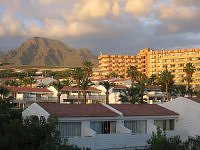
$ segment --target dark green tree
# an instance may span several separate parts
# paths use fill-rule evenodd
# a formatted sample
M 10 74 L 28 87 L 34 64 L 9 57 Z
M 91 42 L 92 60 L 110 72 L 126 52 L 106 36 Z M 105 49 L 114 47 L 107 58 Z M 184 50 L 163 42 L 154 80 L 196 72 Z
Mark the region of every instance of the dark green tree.
M 93 85 L 94 85 L 87 77 L 86 79 L 82 79 L 80 83 L 80 89 L 82 90 L 84 99 L 84 103 L 87 104 L 87 92 L 88 88 L 92 86 Z
M 134 86 L 134 82 L 135 83 L 138 76 L 138 72 L 137 67 L 133 66 L 129 66 L 127 70 L 127 77 L 130 77 L 132 84 L 132 86 Z
M 192 92 L 191 85 L 190 85 L 192 81 L 192 77 L 196 69 L 194 65 L 191 63 L 187 63 L 183 70 L 185 73 L 186 74 L 184 78 L 182 79 L 186 81 L 187 85 L 186 87 L 188 92 L 191 96 L 192 98 Z
M 90 61 L 84 60 L 82 63 L 82 68 L 84 73 L 84 77 L 85 79 L 91 77 L 93 72 L 92 69 L 93 69 L 93 65 Z
M 143 86 L 140 84 L 136 84 L 135 86 L 128 88 L 127 89 L 122 91 L 122 93 L 120 93 L 119 97 L 119 101 L 123 103 L 131 103 L 133 104 L 144 103 L 143 100 L 143 92 L 144 94 Z
M 181 141 L 179 136 L 175 136 L 173 137 L 167 138 L 166 133 L 164 132 L 159 128 L 157 128 L 157 133 L 155 133 L 153 132 L 152 136 L 147 142 L 149 145 L 149 150 L 186 150 L 184 146 L 184 143 Z
M 163 90 L 166 92 L 167 96 L 167 100 L 171 99 L 170 98 L 170 94 L 172 87 L 174 83 L 173 79 L 174 77 L 171 72 L 167 70 L 167 67 L 166 70 L 162 71 L 160 75 L 159 76 L 159 82 L 161 85 Z

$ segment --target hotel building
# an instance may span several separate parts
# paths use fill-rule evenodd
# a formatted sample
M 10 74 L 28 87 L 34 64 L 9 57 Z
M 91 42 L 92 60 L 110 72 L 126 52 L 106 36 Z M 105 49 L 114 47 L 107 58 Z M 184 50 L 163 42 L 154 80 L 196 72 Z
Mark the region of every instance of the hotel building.
M 167 67 L 168 71 L 169 69 L 175 77 L 174 80 L 176 84 L 185 84 L 184 80 L 183 82 L 183 78 L 185 75 L 185 71 L 184 73 L 183 69 L 187 62 L 188 63 L 190 62 L 191 63 L 196 67 L 196 71 L 193 75 L 193 80 L 192 85 L 197 86 L 195 85 L 200 85 L 200 48 L 197 48 L 193 49 L 193 48 L 174 50 L 160 50 L 156 51 L 149 48 L 145 48 L 141 50 L 140 50 L 138 54 L 130 56 L 128 55 L 108 55 L 102 54 L 98 57 L 99 61 L 99 66 L 100 70 L 99 72 L 99 76 L 102 77 L 108 76 L 111 72 L 115 72 L 119 75 L 123 75 L 126 79 L 127 75 L 126 72 L 129 66 L 136 66 L 140 72 L 144 73 L 149 77 L 153 74 L 158 74 L 162 72 Z

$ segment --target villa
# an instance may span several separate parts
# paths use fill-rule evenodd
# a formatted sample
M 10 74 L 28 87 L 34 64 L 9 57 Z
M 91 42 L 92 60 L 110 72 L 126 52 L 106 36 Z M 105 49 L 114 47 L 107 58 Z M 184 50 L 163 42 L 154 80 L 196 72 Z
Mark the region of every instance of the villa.
M 176 135 L 181 135 L 181 139 L 185 137 L 187 132 L 180 131 L 177 127 L 177 121 L 179 118 L 179 114 L 175 112 L 155 104 L 109 104 L 111 105 L 103 104 L 70 104 L 48 103 L 34 103 L 31 105 L 22 112 L 23 118 L 33 115 L 40 117 L 45 117 L 46 119 L 51 116 L 56 116 L 58 119 L 58 123 L 57 127 L 60 132 L 60 136 L 63 142 L 66 142 L 70 144 L 74 144 L 80 147 L 88 147 L 94 150 L 100 149 L 119 148 L 129 147 L 138 149 L 148 147 L 147 141 L 152 133 L 156 131 L 157 126 L 160 126 L 169 136 Z

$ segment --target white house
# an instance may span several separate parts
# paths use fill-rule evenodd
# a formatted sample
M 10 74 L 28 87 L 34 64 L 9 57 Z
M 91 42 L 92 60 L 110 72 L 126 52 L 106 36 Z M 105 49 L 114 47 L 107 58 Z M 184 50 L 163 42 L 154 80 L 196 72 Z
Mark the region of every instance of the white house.
M 161 90 L 161 86 L 153 85 L 148 85 L 146 86 L 145 86 L 143 99 L 148 103 L 150 104 L 157 103 L 165 102 L 166 98 L 166 92 L 162 92 Z
M 29 105 L 34 102 L 55 102 L 56 100 L 57 99 L 52 97 L 53 94 L 54 93 L 46 88 L 41 88 L 25 87 L 6 87 L 6 89 L 8 89 L 10 93 L 9 94 L 10 97 L 11 95 L 14 99 L 14 101 L 13 101 L 16 105 L 16 107 L 21 108 L 23 108 Z
M 177 113 L 155 104 L 150 105 L 148 104 L 114 104 L 110 105 L 102 104 L 70 104 L 48 103 L 34 103 L 22 112 L 24 118 L 32 115 L 36 115 L 39 117 L 43 117 L 47 118 L 52 115 L 58 117 L 58 129 L 60 132 L 61 139 L 71 144 L 75 144 L 79 147 L 88 147 L 94 150 L 98 149 L 121 148 L 129 147 L 138 149 L 143 148 L 147 146 L 147 141 L 151 135 L 153 131 L 156 131 L 156 126 L 160 126 L 164 131 L 165 129 L 168 135 L 179 135 L 184 136 L 184 132 L 179 132 L 176 128 L 176 120 L 180 117 Z
M 178 113 L 180 115 L 176 123 L 176 128 L 180 130 L 188 130 L 190 136 L 200 135 L 200 99 L 191 99 L 183 97 L 178 97 L 178 98 L 171 100 L 171 101 L 160 104 L 160 106 L 161 106 L 174 111 Z
M 61 103 L 83 103 L 84 101 L 83 93 L 83 89 L 81 89 L 76 86 L 64 86 L 61 90 Z M 105 95 L 101 95 L 101 90 L 97 89 L 95 86 L 91 86 L 86 89 L 86 95 L 87 103 L 103 103 L 105 99 Z M 79 98 L 78 96 L 78 92 L 80 92 Z

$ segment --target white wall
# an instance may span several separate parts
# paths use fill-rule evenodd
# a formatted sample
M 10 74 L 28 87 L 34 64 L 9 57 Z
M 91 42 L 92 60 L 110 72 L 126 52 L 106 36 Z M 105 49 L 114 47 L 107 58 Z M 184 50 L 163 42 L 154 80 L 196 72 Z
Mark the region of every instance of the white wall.
M 44 116 L 47 120 L 50 114 L 46 111 L 40 106 L 36 103 L 34 103 L 32 104 L 22 112 L 22 117 L 24 118 L 29 117 L 33 115 L 39 116 L 37 117 Z
M 188 130 L 190 136 L 200 135 L 200 103 L 195 102 L 189 99 L 182 97 L 178 97 L 180 98 L 177 98 L 168 102 L 160 104 L 162 106 L 166 108 L 176 112 L 179 114 L 179 118 L 176 120 L 175 125 L 175 130 Z
M 57 95 L 58 91 L 52 86 L 48 87 L 47 89 L 53 92 L 53 96 L 52 94 L 53 97 L 57 97 Z

